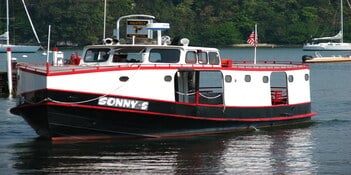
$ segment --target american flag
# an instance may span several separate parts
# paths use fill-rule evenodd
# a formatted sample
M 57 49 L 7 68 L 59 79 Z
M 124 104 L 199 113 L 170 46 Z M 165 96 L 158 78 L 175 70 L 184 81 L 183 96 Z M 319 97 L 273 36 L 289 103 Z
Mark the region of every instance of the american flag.
M 247 43 L 255 47 L 257 46 L 258 41 L 257 40 L 257 36 L 255 36 L 255 32 L 253 31 L 249 36 L 247 40 Z

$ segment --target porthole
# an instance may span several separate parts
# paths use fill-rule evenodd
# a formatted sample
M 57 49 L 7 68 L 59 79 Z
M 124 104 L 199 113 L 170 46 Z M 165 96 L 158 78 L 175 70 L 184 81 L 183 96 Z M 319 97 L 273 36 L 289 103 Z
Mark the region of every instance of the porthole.
M 232 82 L 232 76 L 230 75 L 226 75 L 225 77 L 225 81 L 228 83 Z
M 118 79 L 122 82 L 125 82 L 129 80 L 129 77 L 125 76 L 122 76 Z
M 250 82 L 251 80 L 251 76 L 249 75 L 245 75 L 245 82 Z
M 305 74 L 305 81 L 308 81 L 309 79 L 309 74 Z
M 164 81 L 168 82 L 172 81 L 172 77 L 170 75 L 166 75 L 164 78 Z
M 268 76 L 263 76 L 263 78 L 262 79 L 264 83 L 268 83 L 269 79 Z
M 293 75 L 289 75 L 288 80 L 290 81 L 288 82 L 293 82 L 294 80 L 294 79 Z

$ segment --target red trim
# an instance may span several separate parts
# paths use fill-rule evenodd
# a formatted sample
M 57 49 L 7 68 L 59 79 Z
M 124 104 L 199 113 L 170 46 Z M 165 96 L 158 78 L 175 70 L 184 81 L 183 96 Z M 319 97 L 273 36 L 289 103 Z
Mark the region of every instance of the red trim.
M 219 118 L 211 117 L 213 118 L 205 117 L 193 116 L 174 114 L 163 113 L 146 111 L 132 110 L 128 109 L 116 108 L 112 108 L 101 106 L 82 105 L 69 103 L 69 104 L 62 103 L 46 102 L 47 103 L 36 104 L 26 105 L 20 106 L 23 108 L 31 106 L 39 106 L 43 105 L 56 106 L 77 107 L 83 108 L 94 109 L 106 110 L 123 112 L 130 113 L 135 113 L 149 115 L 154 115 L 167 117 L 184 118 L 198 120 L 220 121 L 228 121 L 249 122 L 258 122 L 277 121 L 283 121 L 295 119 L 309 118 L 315 116 L 317 113 L 314 112 L 292 116 L 284 116 L 265 118 Z
M 234 64 L 230 67 L 220 67 L 217 65 L 206 65 L 184 64 L 150 64 L 128 65 L 104 66 L 72 66 L 68 65 L 60 67 L 62 70 L 56 70 L 52 69 L 52 66 L 43 66 L 42 64 L 28 63 L 22 63 L 18 64 L 19 69 L 23 71 L 32 73 L 34 74 L 50 76 L 56 76 L 76 74 L 80 74 L 100 72 L 116 71 L 129 70 L 171 70 L 183 68 L 191 68 L 195 70 L 220 70 L 243 71 L 283 71 L 296 70 L 309 69 L 309 65 L 299 64 L 292 64 L 290 61 L 290 64 L 278 64 L 275 62 L 263 62 L 263 65 L 257 64 L 249 64 L 244 62 L 239 64 Z
M 216 131 L 202 132 L 198 132 L 171 134 L 148 135 L 140 134 L 140 136 L 66 136 L 60 137 L 62 136 L 56 137 L 52 137 L 51 140 L 52 141 L 56 143 L 63 143 L 67 142 L 80 140 L 85 141 L 106 140 L 121 139 L 140 138 L 146 138 L 144 137 L 150 138 L 154 138 L 158 139 L 165 138 L 183 137 L 198 136 L 209 135 L 238 132 L 249 130 L 255 130 L 252 128 L 244 128 L 242 129 L 237 129 L 222 131 Z
M 104 140 L 122 139 L 125 138 L 134 138 L 135 136 L 122 137 L 112 136 L 65 136 L 61 137 L 52 137 L 51 140 L 52 141 L 57 143 L 62 142 L 62 143 L 72 141 L 79 141 L 77 140 L 87 141 Z
M 249 127 L 247 128 L 243 128 L 230 130 L 220 131 L 199 132 L 184 133 L 172 134 L 167 134 L 149 135 L 145 135 L 141 134 L 140 136 L 119 136 L 121 137 L 113 136 L 70 136 L 56 137 L 52 137 L 51 140 L 55 143 L 63 143 L 67 142 L 80 140 L 83 141 L 89 141 L 104 140 L 121 139 L 140 138 L 144 138 L 146 137 L 159 139 L 164 138 L 186 137 L 196 136 L 211 135 L 229 133 L 239 132 L 243 131 L 256 130 L 253 128 Z M 307 123 L 305 122 L 301 122 L 298 124 Z M 263 128 L 267 126 L 262 126 L 264 127 L 260 127 L 258 128 Z M 284 125 L 288 125 L 286 124 L 281 124 Z M 279 125 L 274 125 L 277 126 L 281 126 Z

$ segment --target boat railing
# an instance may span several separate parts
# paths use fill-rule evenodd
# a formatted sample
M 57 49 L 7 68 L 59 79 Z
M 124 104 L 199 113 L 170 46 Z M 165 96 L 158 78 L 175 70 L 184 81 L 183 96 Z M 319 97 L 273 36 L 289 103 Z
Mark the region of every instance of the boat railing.
M 34 72 L 41 73 L 49 75 L 50 74 L 58 74 L 62 73 L 75 72 L 80 73 L 88 71 L 100 70 L 109 71 L 107 70 L 129 69 L 141 69 L 139 68 L 148 69 L 168 69 L 177 68 L 175 69 L 184 68 L 189 68 L 200 69 L 198 68 L 211 69 L 220 68 L 220 66 L 218 65 L 211 65 L 189 64 L 130 64 L 108 65 L 72 65 L 54 66 L 49 63 L 17 63 L 16 67 L 19 69 L 22 69 Z
M 205 69 L 220 69 L 224 67 L 220 65 L 193 64 L 145 64 L 135 63 L 129 64 L 107 65 L 69 65 L 55 66 L 49 63 L 18 63 L 17 68 L 45 74 L 58 74 L 63 73 L 74 72 L 81 73 L 85 71 L 101 70 L 108 71 L 106 70 L 127 69 L 137 69 L 141 68 L 146 69 L 170 69 L 174 68 L 177 69 L 182 68 Z M 228 65 L 223 68 L 228 69 L 235 69 L 239 70 L 243 69 L 262 70 L 274 70 L 285 69 L 283 70 L 292 69 L 304 69 L 309 68 L 308 64 L 295 63 L 288 61 L 259 61 L 255 64 L 251 61 L 233 61 L 232 64 Z
M 233 61 L 232 67 L 235 68 L 239 68 L 237 69 L 243 68 L 247 69 L 250 68 L 254 70 L 255 69 L 290 69 L 288 68 L 297 69 L 295 68 L 302 69 L 306 69 L 310 67 L 308 66 L 310 65 L 299 62 L 288 61 L 280 60 L 268 60 L 256 61 L 256 63 L 255 64 L 253 60 L 241 60 L 237 61 Z
M 315 54 L 315 57 L 320 58 L 323 56 L 317 51 L 313 54 Z

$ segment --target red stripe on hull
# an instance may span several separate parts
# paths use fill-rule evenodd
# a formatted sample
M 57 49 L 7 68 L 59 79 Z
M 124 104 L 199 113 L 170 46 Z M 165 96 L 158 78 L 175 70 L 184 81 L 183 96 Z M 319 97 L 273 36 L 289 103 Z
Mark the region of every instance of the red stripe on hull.
M 182 118 L 198 120 L 219 121 L 228 121 L 249 122 L 259 122 L 278 121 L 293 120 L 295 119 L 310 118 L 316 115 L 317 114 L 316 112 L 312 112 L 305 114 L 296 115 L 290 116 L 280 116 L 264 118 L 225 118 L 203 117 L 197 116 L 183 115 L 173 114 L 154 112 L 150 111 L 132 110 L 119 108 L 115 108 L 99 106 L 94 106 L 75 104 L 56 103 L 52 102 L 47 102 L 44 104 L 24 105 L 19 108 L 27 108 L 33 106 L 40 106 L 44 105 L 51 106 L 72 107 L 76 107 L 84 109 L 84 108 L 89 109 L 94 109 L 111 111 L 115 111 L 127 113 L 135 113 L 147 115 L 151 115 L 169 117 Z

